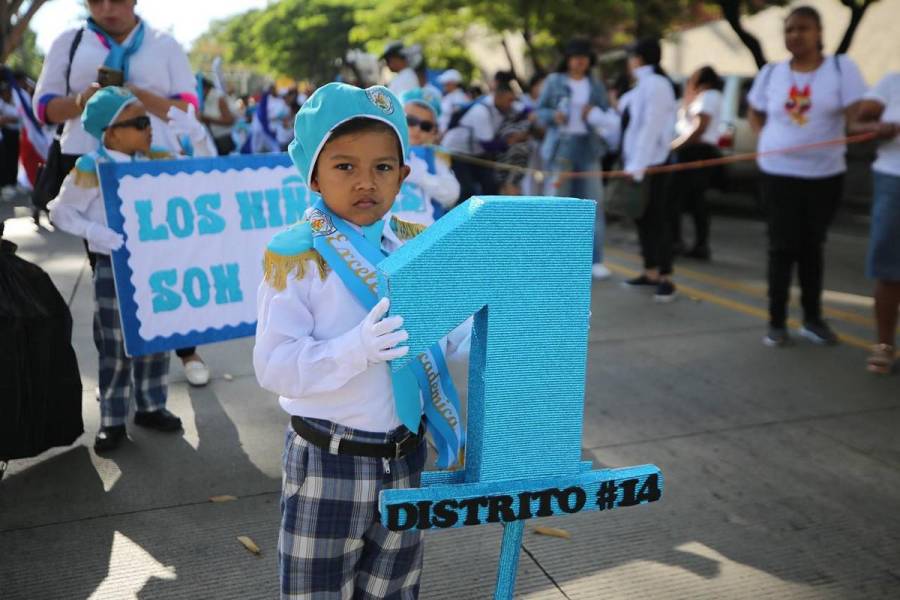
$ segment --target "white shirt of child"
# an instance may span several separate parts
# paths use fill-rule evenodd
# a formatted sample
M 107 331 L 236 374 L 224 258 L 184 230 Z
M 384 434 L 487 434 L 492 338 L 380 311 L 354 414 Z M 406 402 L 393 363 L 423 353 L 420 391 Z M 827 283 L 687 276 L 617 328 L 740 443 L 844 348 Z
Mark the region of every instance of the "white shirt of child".
M 624 169 L 637 180 L 643 179 L 643 169 L 664 163 L 667 158 L 674 129 L 674 121 L 677 108 L 673 89 L 669 80 L 654 72 L 653 66 L 645 65 L 635 70 L 637 85 L 627 93 L 627 102 L 620 102 L 620 110 L 625 110 L 626 104 L 630 114 L 630 121 L 625 131 L 622 149 Z M 623 94 L 622 101 L 626 99 Z
M 584 108 L 589 102 L 591 89 L 589 79 L 585 77 L 579 80 L 575 80 L 571 78 L 567 77 L 566 82 L 570 92 L 568 114 L 568 121 L 561 129 L 562 133 L 574 135 L 582 135 L 588 133 L 587 124 L 582 116 Z
M 130 59 L 128 83 L 167 98 L 172 98 L 184 95 L 196 98 L 196 81 L 185 51 L 171 35 L 156 30 L 144 23 L 145 34 L 142 44 Z M 78 29 L 70 29 L 56 38 L 46 56 L 34 96 L 35 114 L 41 114 L 39 107 L 41 99 L 48 94 L 66 96 L 66 71 L 69 61 L 69 51 Z M 85 30 L 72 60 L 70 79 L 70 94 L 76 94 L 83 91 L 97 79 L 98 68 L 103 65 L 109 51 L 94 31 Z M 66 120 L 61 140 L 61 151 L 65 154 L 82 155 L 98 149 L 98 141 L 83 129 L 80 118 Z M 153 145 L 175 152 L 179 150 L 174 136 L 169 133 L 167 122 L 149 113 L 153 132 Z M 136 27 L 122 45 L 127 46 L 135 32 Z
M 864 96 L 867 99 L 876 101 L 884 106 L 881 121 L 900 123 L 900 73 L 893 73 L 886 76 L 871 90 Z M 877 152 L 877 158 L 871 168 L 877 172 L 900 177 L 900 137 L 895 137 L 879 144 Z
M 748 95 L 748 102 L 753 109 L 766 114 L 766 121 L 759 138 L 758 152 L 766 152 L 842 138 L 845 134 L 845 109 L 862 98 L 866 91 L 866 85 L 857 66 L 848 56 L 827 56 L 817 70 L 810 72 L 796 72 L 791 69 L 789 61 L 766 65 L 757 76 Z M 845 145 L 840 144 L 795 152 L 760 156 L 757 161 L 763 172 L 775 175 L 804 178 L 824 178 L 846 172 Z
M 692 130 L 694 125 L 694 119 L 703 113 L 709 117 L 709 122 L 700 139 L 701 142 L 715 146 L 718 144 L 720 132 L 720 119 L 723 94 L 716 89 L 708 89 L 701 92 L 687 107 L 679 107 L 675 130 L 675 134 L 679 137 Z
M 361 344 L 357 326 L 369 313 L 330 268 L 324 282 L 311 260 L 302 279 L 289 277 L 284 290 L 278 291 L 263 280 L 257 294 L 258 317 L 253 362 L 257 380 L 262 387 L 279 395 L 280 406 L 290 415 L 324 419 L 359 430 L 384 433 L 401 425 L 395 406 L 388 363 L 368 364 L 366 353 Z M 468 352 L 467 337 L 460 326 L 447 338 L 446 353 L 448 362 L 456 360 L 455 355 Z M 390 253 L 402 244 L 385 219 L 381 248 Z
M 453 172 L 440 156 L 434 157 L 435 174 L 429 173 L 427 161 L 414 154 L 407 158 L 407 163 L 410 167 L 410 174 L 404 183 L 418 186 L 423 193 L 424 201 L 422 210 L 414 211 L 403 210 L 391 213 L 399 218 L 405 220 L 428 226 L 434 223 L 434 209 L 431 203 L 432 198 L 448 211 L 460 197 L 460 185 Z

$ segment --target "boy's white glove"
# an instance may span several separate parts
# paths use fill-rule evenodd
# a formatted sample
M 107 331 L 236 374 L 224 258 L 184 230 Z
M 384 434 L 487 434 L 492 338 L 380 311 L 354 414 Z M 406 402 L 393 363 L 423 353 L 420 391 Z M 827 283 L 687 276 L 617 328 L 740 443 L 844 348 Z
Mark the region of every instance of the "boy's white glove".
M 383 318 L 387 314 L 390 304 L 389 299 L 383 297 L 358 326 L 360 341 L 366 352 L 367 359 L 370 364 L 380 363 L 399 358 L 408 353 L 409 346 L 395 346 L 409 338 L 408 333 L 401 328 L 403 324 L 403 318 L 399 316 Z
M 195 109 L 193 105 L 189 103 L 187 111 L 183 111 L 174 106 L 170 107 L 167 113 L 168 123 L 172 131 L 177 135 L 186 135 L 193 142 L 205 141 L 206 135 L 206 130 L 202 123 L 196 117 Z
M 86 237 L 89 243 L 96 248 L 110 252 L 117 250 L 124 244 L 124 239 L 122 235 L 108 227 L 98 223 L 91 223 L 88 227 L 86 233 Z

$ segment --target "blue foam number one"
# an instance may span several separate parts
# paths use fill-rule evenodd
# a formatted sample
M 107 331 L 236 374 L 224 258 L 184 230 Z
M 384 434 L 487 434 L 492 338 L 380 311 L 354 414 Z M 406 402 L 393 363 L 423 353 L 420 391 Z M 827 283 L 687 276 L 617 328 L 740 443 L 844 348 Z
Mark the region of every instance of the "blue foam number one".
M 446 528 L 502 522 L 504 531 L 495 598 L 512 598 L 525 519 L 638 505 L 659 500 L 663 478 L 654 465 L 592 471 L 590 463 L 580 461 L 590 304 L 592 238 L 596 206 L 595 202 L 567 198 L 476 197 L 459 206 L 378 265 L 380 291 L 391 299 L 391 313 L 404 316 L 411 352 L 391 365 L 395 371 L 442 338 L 471 315 L 475 315 L 471 342 L 465 465 L 461 471 L 423 473 L 422 488 L 383 490 L 379 501 L 382 523 L 392 530 Z

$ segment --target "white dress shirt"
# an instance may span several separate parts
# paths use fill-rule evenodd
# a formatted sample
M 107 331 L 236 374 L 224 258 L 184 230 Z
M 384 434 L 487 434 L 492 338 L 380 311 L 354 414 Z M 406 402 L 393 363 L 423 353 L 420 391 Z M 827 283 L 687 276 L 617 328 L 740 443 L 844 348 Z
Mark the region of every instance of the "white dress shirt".
M 419 80 L 417 75 L 411 67 L 407 67 L 399 72 L 391 81 L 387 87 L 398 97 L 407 91 L 419 88 Z
M 369 364 L 356 327 L 369 313 L 331 269 L 322 281 L 314 261 L 309 261 L 303 279 L 289 277 L 285 290 L 276 290 L 264 280 L 258 290 L 258 317 L 253 362 L 258 381 L 263 388 L 278 394 L 281 407 L 289 414 L 327 420 L 356 429 L 374 432 L 387 432 L 401 425 L 395 406 L 388 363 Z M 468 354 L 468 329 L 465 324 L 449 335 L 444 348 L 448 363 Z M 385 219 L 382 248 L 389 252 L 402 245 Z
M 670 82 L 664 77 L 655 73 L 652 66 L 646 65 L 635 70 L 636 86 L 629 92 L 628 108 L 630 115 L 630 120 L 625 132 L 622 151 L 623 155 L 624 169 L 639 181 L 643 178 L 643 172 L 646 168 L 664 163 L 668 156 L 674 129 L 674 123 L 677 107 L 673 88 Z
M 140 47 L 130 58 L 128 83 L 167 98 L 193 99 L 196 103 L 196 82 L 185 51 L 171 35 L 155 30 L 144 22 L 144 38 Z M 47 95 L 66 96 L 65 75 L 69 60 L 69 51 L 78 29 L 71 29 L 57 37 L 46 56 L 34 95 L 35 114 L 42 119 L 44 111 L 41 104 Z M 70 78 L 70 95 L 82 92 L 97 79 L 98 68 L 103 65 L 109 51 L 100 40 L 97 33 L 85 29 L 72 61 Z M 67 120 L 61 139 L 61 149 L 64 154 L 82 155 L 98 149 L 98 141 L 84 130 L 79 117 Z M 153 145 L 178 152 L 177 139 L 168 132 L 167 121 L 150 114 L 153 131 Z M 121 45 L 127 46 L 136 29 Z

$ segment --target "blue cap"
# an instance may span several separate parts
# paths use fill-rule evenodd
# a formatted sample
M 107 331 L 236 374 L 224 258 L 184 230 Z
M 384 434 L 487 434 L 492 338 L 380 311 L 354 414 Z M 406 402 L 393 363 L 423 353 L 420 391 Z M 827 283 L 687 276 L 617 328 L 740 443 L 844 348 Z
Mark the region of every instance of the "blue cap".
M 440 117 L 441 111 L 441 99 L 437 96 L 429 88 L 417 88 L 404 92 L 401 96 L 401 100 L 404 106 L 410 103 L 418 104 L 430 110 L 434 113 L 436 119 Z
M 375 86 L 364 89 L 341 83 L 332 82 L 318 89 L 301 107 L 296 116 L 294 130 L 295 136 L 288 149 L 289 154 L 307 184 L 311 186 L 312 174 L 318 156 L 334 130 L 342 124 L 356 118 L 367 118 L 384 122 L 395 131 L 401 143 L 402 157 L 408 154 L 408 127 L 400 102 L 395 95 L 384 86 Z
M 128 89 L 116 86 L 109 86 L 100 89 L 93 94 L 86 104 L 81 117 L 81 121 L 85 131 L 102 142 L 104 131 L 108 126 L 114 122 L 122 110 L 130 104 L 138 100 L 136 96 Z

